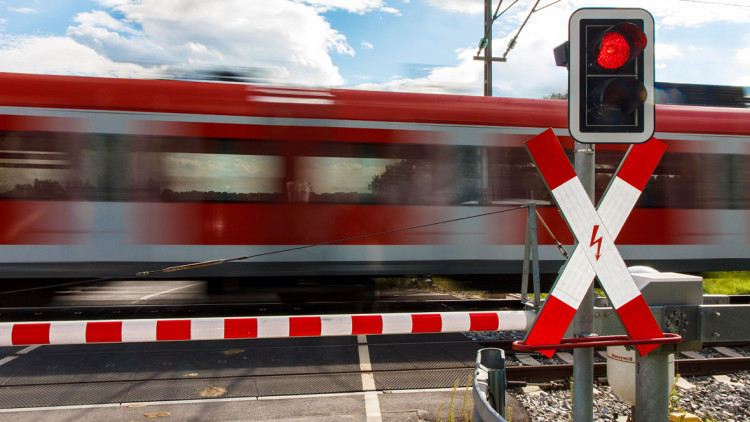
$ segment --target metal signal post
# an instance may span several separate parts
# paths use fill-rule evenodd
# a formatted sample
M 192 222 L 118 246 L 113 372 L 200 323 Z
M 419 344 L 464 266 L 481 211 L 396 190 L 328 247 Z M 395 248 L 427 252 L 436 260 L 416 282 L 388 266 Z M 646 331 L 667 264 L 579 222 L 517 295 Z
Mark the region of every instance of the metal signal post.
M 594 203 L 594 170 L 595 166 L 594 143 L 644 143 L 653 137 L 654 130 L 654 20 L 650 13 L 642 9 L 585 8 L 574 11 L 569 22 L 569 38 L 567 42 L 554 49 L 556 64 L 569 68 L 569 131 L 575 141 L 575 169 L 588 196 Z M 583 348 L 574 350 L 573 422 L 593 421 L 593 350 Z M 594 292 L 592 283 L 583 297 L 574 318 L 574 333 L 576 337 L 583 337 L 593 333 Z M 592 235 L 592 245 L 597 241 Z

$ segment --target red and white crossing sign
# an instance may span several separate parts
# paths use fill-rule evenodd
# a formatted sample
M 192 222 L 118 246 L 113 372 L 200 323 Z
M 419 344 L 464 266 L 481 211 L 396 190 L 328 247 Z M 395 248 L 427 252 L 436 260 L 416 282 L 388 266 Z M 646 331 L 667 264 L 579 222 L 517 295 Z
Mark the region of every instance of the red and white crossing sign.
M 596 211 L 556 137 L 550 129 L 527 142 L 526 146 L 578 242 L 577 246 L 557 280 L 534 325 L 523 342 L 528 345 L 558 344 L 571 322 L 595 275 L 597 275 L 631 338 L 638 340 L 664 337 L 662 332 L 631 276 L 614 243 L 614 239 L 619 233 L 665 149 L 664 144 L 656 139 L 632 147 L 603 197 Z M 655 348 L 658 344 L 636 346 L 643 356 Z M 555 350 L 542 350 L 541 353 L 551 357 Z

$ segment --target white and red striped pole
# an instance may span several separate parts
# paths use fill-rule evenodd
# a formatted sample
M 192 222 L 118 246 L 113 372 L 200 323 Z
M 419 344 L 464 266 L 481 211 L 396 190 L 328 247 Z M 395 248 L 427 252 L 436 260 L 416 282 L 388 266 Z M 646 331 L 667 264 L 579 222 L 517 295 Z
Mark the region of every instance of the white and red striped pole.
M 532 311 L 498 311 L 492 312 L 398 313 L 384 314 L 301 316 L 238 317 L 226 318 L 163 319 L 116 320 L 96 321 L 67 321 L 0 323 L 0 346 L 144 342 L 268 338 L 394 334 L 463 332 L 482 331 L 526 331 L 532 325 L 535 315 Z
M 607 191 L 598 212 L 594 208 L 580 181 L 553 132 L 548 130 L 527 142 L 526 146 L 579 244 L 552 290 L 534 326 L 525 340 L 525 344 L 556 344 L 563 337 L 595 275 L 597 275 L 632 339 L 661 338 L 663 334 L 631 276 L 614 243 L 614 238 L 619 232 L 664 151 L 664 144 L 658 141 L 635 146 L 627 157 Z M 638 350 L 643 356 L 659 345 L 639 345 Z M 555 350 L 543 350 L 544 355 L 551 356 Z

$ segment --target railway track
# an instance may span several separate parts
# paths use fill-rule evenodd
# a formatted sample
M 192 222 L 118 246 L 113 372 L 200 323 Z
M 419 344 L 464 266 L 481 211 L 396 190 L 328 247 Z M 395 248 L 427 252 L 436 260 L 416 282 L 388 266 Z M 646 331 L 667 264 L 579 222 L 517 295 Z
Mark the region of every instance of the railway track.
M 506 369 L 507 379 L 515 381 L 523 381 L 531 383 L 541 383 L 564 380 L 572 376 L 573 372 L 572 354 L 562 352 L 557 354 L 551 359 L 535 353 L 520 353 L 513 350 L 511 345 L 514 340 L 500 340 L 498 341 L 481 341 L 482 346 L 502 348 L 506 353 Z M 700 352 L 684 352 L 675 357 L 676 372 L 684 376 L 695 376 L 729 374 L 739 371 L 750 370 L 750 348 L 747 344 L 739 343 L 732 345 L 706 343 Z M 599 349 L 596 353 L 596 361 L 594 365 L 594 378 L 603 378 L 607 377 L 605 352 Z

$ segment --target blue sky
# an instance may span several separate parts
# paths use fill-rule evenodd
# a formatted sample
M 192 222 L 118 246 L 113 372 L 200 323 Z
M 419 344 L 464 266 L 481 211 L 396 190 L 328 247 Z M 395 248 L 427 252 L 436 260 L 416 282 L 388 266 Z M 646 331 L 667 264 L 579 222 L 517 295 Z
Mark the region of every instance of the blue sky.
M 228 67 L 255 75 L 257 80 L 267 83 L 478 95 L 482 95 L 482 64 L 471 59 L 483 34 L 483 0 L 65 0 L 0 0 L 0 71 L 126 77 L 169 77 Z M 750 86 L 750 0 L 641 0 L 617 1 L 563 0 L 533 14 L 506 63 L 494 64 L 494 95 L 536 98 L 566 89 L 566 70 L 555 67 L 551 49 L 566 39 L 569 14 L 579 7 L 606 6 L 642 7 L 650 11 L 656 19 L 656 81 Z M 493 25 L 494 55 L 501 55 L 536 0 L 519 0 Z M 541 0 L 540 7 L 555 1 Z

